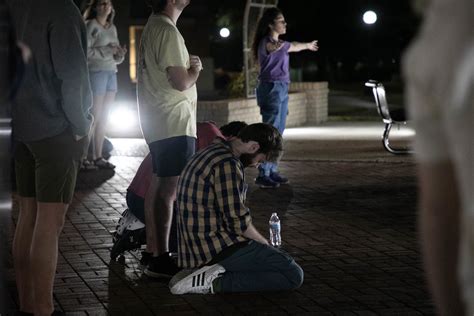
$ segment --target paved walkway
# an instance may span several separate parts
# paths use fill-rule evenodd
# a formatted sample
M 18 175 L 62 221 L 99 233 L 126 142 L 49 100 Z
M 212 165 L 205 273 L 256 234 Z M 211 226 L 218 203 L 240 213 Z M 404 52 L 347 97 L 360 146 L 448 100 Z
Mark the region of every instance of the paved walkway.
M 254 186 L 251 181 L 257 173 L 251 169 L 246 176 L 250 186 L 248 200 L 257 228 L 266 233 L 271 212 L 277 211 L 282 221 L 283 248 L 292 254 L 305 270 L 305 283 L 299 290 L 290 292 L 259 293 L 205 296 L 192 295 L 174 296 L 170 294 L 166 283 L 148 279 L 138 268 L 137 253 L 127 253 L 121 262 L 110 262 L 111 234 L 121 213 L 125 209 L 124 193 L 145 151 L 141 140 L 114 140 L 118 155 L 110 160 L 117 165 L 116 173 L 104 171 L 80 174 L 74 202 L 69 212 L 60 247 L 60 254 L 55 290 L 55 299 L 58 306 L 72 315 L 196 315 L 284 314 L 313 315 L 433 315 L 433 309 L 425 287 L 416 236 L 416 198 L 417 192 L 414 159 L 408 156 L 393 156 L 383 151 L 380 140 L 381 126 L 373 123 L 367 125 L 331 124 L 316 128 L 289 129 L 286 135 L 287 152 L 280 170 L 290 178 L 291 183 L 276 190 L 262 190 Z M 11 310 L 15 310 L 16 300 L 14 277 L 10 260 L 8 285 L 11 298 Z M 367 131 L 362 137 L 357 127 Z

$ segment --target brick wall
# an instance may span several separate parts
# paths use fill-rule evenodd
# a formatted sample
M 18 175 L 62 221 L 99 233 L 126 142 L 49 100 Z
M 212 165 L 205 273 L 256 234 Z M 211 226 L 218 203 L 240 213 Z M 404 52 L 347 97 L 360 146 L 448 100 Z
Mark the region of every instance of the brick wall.
M 302 125 L 306 123 L 319 123 L 327 121 L 328 103 L 328 86 L 327 82 L 298 82 L 290 84 L 289 105 L 289 115 L 287 119 L 287 126 L 289 127 Z M 215 101 L 199 101 L 197 107 L 197 121 L 211 120 L 216 122 L 218 126 L 237 120 L 252 123 L 261 122 L 261 118 L 258 105 L 255 98 L 251 99 L 231 99 Z

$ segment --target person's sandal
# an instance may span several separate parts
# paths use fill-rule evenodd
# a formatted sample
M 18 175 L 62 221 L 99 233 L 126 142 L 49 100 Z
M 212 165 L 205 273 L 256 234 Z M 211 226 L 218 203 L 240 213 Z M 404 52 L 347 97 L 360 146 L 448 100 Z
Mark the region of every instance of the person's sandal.
M 84 171 L 88 171 L 97 170 L 98 168 L 95 164 L 90 161 L 86 159 L 84 159 L 81 163 L 80 170 Z
M 115 169 L 116 166 L 113 164 L 104 159 L 104 158 L 101 157 L 94 160 L 94 165 L 100 169 Z

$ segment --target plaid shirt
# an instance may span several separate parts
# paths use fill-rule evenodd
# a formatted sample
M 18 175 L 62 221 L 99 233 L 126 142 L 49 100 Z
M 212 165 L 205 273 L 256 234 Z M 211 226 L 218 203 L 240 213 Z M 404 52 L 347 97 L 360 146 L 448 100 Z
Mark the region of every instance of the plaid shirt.
M 178 204 L 177 220 L 178 238 L 178 266 L 185 268 L 195 268 L 210 261 L 213 257 L 226 248 L 240 242 L 248 240 L 242 235 L 252 221 L 249 210 L 244 204 L 247 187 L 245 183 L 243 166 L 239 159 L 234 156 L 227 142 L 219 142 L 197 153 L 186 166 L 179 180 L 177 200 Z

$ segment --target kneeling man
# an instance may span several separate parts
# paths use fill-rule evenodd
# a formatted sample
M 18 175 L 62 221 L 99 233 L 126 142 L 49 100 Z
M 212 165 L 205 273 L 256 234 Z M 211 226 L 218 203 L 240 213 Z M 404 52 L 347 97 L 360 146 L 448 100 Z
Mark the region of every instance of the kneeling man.
M 301 286 L 303 279 L 303 270 L 289 255 L 270 246 L 266 238 L 259 233 L 252 223 L 250 211 L 245 205 L 247 186 L 245 182 L 244 167 L 257 167 L 260 162 L 276 162 L 282 154 L 282 138 L 277 129 L 270 125 L 262 123 L 249 125 L 240 131 L 237 137 L 227 142 L 221 141 L 196 154 L 187 164 L 178 183 L 178 207 L 177 218 L 178 240 L 178 265 L 185 270 L 174 276 L 169 285 L 173 294 L 195 293 L 200 294 L 295 289 Z

